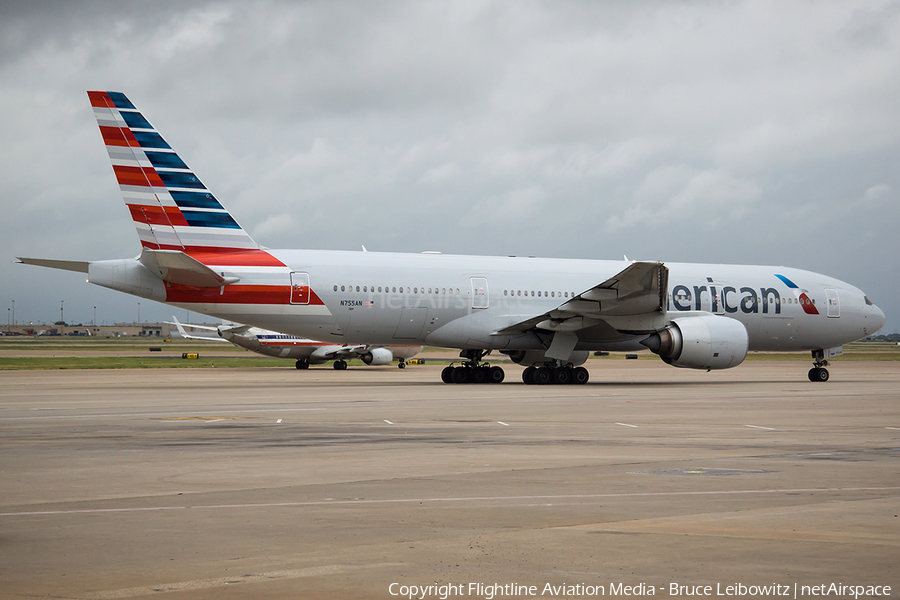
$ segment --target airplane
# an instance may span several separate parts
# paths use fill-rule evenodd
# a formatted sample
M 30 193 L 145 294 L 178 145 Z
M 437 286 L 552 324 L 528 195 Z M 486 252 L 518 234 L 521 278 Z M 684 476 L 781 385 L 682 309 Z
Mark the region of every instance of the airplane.
M 422 351 L 422 346 L 393 345 L 389 346 L 349 345 L 329 345 L 309 339 L 239 324 L 223 324 L 217 327 L 194 324 L 182 324 L 173 315 L 173 323 L 182 337 L 188 339 L 229 342 L 237 346 L 263 355 L 284 358 L 296 359 L 296 369 L 308 369 L 311 364 L 323 364 L 333 359 L 334 370 L 346 370 L 350 359 L 359 358 L 365 365 L 389 365 L 395 358 L 399 360 L 398 367 L 402 369 L 406 367 L 406 361 Z M 215 337 L 189 334 L 185 328 L 197 329 L 216 333 Z
M 445 367 L 440 378 L 446 383 L 501 383 L 505 370 L 482 359 L 496 350 L 523 367 L 522 380 L 527 384 L 587 383 L 590 374 L 583 366 L 591 351 L 634 351 L 648 348 L 671 366 L 707 370 L 733 368 L 743 361 L 748 351 L 810 351 L 813 365 L 807 376 L 812 381 L 828 381 L 828 360 L 841 354 L 843 345 L 876 333 L 884 324 L 884 313 L 858 288 L 828 276 L 790 267 L 448 255 L 434 252 L 415 254 L 281 249 L 268 249 L 255 242 L 122 92 L 87 92 L 118 182 L 143 247 L 138 257 L 94 262 L 17 257 L 23 263 L 86 273 L 90 283 L 231 321 L 343 346 L 350 340 L 366 345 L 427 345 L 460 350 L 461 364 Z

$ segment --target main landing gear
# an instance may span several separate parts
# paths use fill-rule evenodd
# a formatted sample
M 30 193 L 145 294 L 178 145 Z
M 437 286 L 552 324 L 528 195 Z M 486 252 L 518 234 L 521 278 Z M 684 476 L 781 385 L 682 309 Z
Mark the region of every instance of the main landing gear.
M 306 359 L 298 359 L 295 364 L 297 370 L 304 370 L 309 368 L 309 361 Z
M 348 365 L 348 363 L 344 360 L 336 360 L 333 365 L 334 369 L 337 370 L 346 370 Z
M 530 366 L 523 371 L 522 377 L 524 384 L 586 384 L 589 379 L 589 372 L 583 367 L 573 367 L 570 365 L 551 365 L 553 364 L 538 367 Z
M 459 366 L 448 366 L 443 369 L 441 377 L 444 383 L 501 383 L 505 377 L 505 371 L 500 366 L 491 366 L 480 361 L 487 354 L 482 350 L 465 350 L 460 353 L 460 357 L 467 359 Z
M 828 361 L 824 358 L 824 350 L 812 350 L 812 357 L 814 361 L 814 366 L 808 373 L 809 380 L 815 382 L 824 382 L 828 381 L 829 377 L 828 371 L 825 367 L 829 365 Z

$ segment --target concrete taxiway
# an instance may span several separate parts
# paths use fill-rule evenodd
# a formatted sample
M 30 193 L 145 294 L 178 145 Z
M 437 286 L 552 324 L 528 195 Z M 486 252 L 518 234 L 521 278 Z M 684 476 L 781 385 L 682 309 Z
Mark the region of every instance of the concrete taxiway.
M 674 369 L 656 361 L 596 361 L 587 386 L 524 386 L 516 366 L 507 367 L 508 382 L 500 385 L 446 385 L 439 382 L 439 366 L 296 370 L 292 368 L 0 372 L 0 598 L 395 598 L 405 585 L 465 584 L 459 597 L 484 598 L 469 583 L 534 586 L 539 596 L 547 585 L 602 586 L 607 596 L 617 582 L 668 597 L 672 585 L 788 585 L 844 584 L 900 587 L 900 363 L 834 363 L 828 384 L 807 382 L 805 362 L 751 362 L 733 370 L 709 373 Z

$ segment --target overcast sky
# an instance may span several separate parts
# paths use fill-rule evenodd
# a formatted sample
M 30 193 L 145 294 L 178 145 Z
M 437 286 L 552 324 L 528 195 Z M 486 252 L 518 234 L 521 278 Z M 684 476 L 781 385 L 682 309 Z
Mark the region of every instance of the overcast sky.
M 13 264 L 15 255 L 82 260 L 135 257 L 140 243 L 117 187 L 85 90 L 123 91 L 258 242 L 268 247 L 458 253 L 786 265 L 829 274 L 862 288 L 888 315 L 883 333 L 900 331 L 900 266 L 900 1 L 727 2 L 621 1 L 274 2 L 0 2 L 0 300 L 20 322 L 57 321 L 63 299 L 68 322 L 99 322 L 134 321 L 139 299 L 84 283 L 84 275 Z M 173 309 L 143 299 L 141 320 L 168 320 Z

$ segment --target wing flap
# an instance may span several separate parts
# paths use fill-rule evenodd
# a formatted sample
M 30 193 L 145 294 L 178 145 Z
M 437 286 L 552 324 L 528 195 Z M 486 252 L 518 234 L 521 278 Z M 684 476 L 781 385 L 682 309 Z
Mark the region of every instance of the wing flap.
M 572 298 L 552 310 L 520 320 L 497 330 L 491 335 L 509 335 L 537 329 L 552 332 L 575 332 L 598 324 L 608 318 L 646 315 L 658 312 L 665 313 L 668 281 L 668 268 L 658 262 L 634 262 L 616 275 Z
M 665 310 L 665 297 L 667 288 L 668 270 L 662 263 L 644 262 L 634 262 L 622 271 L 598 285 L 584 292 L 561 306 L 560 310 L 566 311 L 567 305 L 571 304 L 574 312 L 586 315 L 630 316 Z M 586 311 L 583 305 L 584 301 L 600 304 Z

